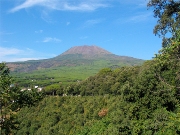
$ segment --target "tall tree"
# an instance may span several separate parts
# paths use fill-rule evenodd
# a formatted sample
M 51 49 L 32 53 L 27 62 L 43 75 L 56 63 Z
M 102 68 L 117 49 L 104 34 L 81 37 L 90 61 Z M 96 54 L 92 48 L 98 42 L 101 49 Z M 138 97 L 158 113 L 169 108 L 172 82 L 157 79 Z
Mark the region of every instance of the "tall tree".
M 155 60 L 157 61 L 156 70 L 156 74 L 160 80 L 161 81 L 168 86 L 175 89 L 178 93 L 179 95 L 180 91 L 180 57 L 180 30 L 177 30 L 176 33 L 177 37 L 175 39 L 171 40 L 171 44 L 169 44 L 164 48 L 159 51 L 159 54 L 156 55 Z
M 180 0 L 150 0 L 147 6 L 150 7 L 152 7 L 154 10 L 154 17 L 159 19 L 158 20 L 157 23 L 154 28 L 154 31 L 153 31 L 155 35 L 158 35 L 163 38 L 163 42 L 162 43 L 163 47 L 167 46 L 171 41 L 172 37 L 173 39 L 177 36 L 176 35 L 175 31 L 179 29 L 180 29 Z M 165 36 L 169 33 L 170 33 L 173 35 L 170 37 Z
M 33 105 L 42 98 L 42 94 L 34 90 L 30 91 L 20 91 L 20 90 L 17 86 L 13 84 L 13 78 L 8 74 L 10 74 L 10 70 L 9 69 L 6 65 L 5 63 L 0 63 L 0 134 L 3 135 L 8 135 L 12 133 L 13 129 L 17 129 L 17 124 L 18 124 L 16 120 L 16 112 L 20 110 L 23 106 L 29 106 Z

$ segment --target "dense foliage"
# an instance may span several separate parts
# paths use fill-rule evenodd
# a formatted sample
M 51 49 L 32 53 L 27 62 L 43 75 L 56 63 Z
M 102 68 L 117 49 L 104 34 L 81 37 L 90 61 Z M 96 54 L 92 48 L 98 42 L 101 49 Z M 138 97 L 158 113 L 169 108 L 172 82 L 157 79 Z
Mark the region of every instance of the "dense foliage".
M 46 89 L 46 93 L 57 96 L 47 96 L 38 106 L 29 108 L 27 107 L 23 109 L 19 112 L 18 119 L 21 124 L 16 134 L 26 134 L 45 135 L 62 134 L 85 135 L 90 135 L 95 134 L 104 135 L 108 134 L 116 135 L 120 134 L 125 135 L 129 134 L 138 135 L 150 135 L 154 134 L 159 135 L 173 135 L 180 134 L 180 109 L 179 105 L 180 81 L 180 71 L 179 73 L 180 65 L 180 34 L 177 30 L 177 38 L 172 41 L 171 44 L 161 50 L 160 51 L 153 60 L 145 62 L 142 66 L 124 67 L 115 69 L 105 68 L 99 71 L 99 73 L 83 81 L 80 81 L 74 84 L 61 88 L 60 85 L 52 85 Z M 49 93 L 53 88 L 53 94 Z M 62 96 L 63 94 L 68 96 Z
M 113 131 L 114 134 L 118 133 L 118 128 L 118 123 L 119 119 L 124 119 L 122 118 L 118 118 L 123 112 L 119 110 L 115 112 L 114 108 L 120 108 L 120 104 L 118 104 L 121 98 L 119 97 L 112 97 L 106 96 L 108 97 L 99 96 L 93 97 L 87 96 L 89 97 L 48 97 L 43 100 L 37 107 L 28 108 L 24 108 L 20 113 L 19 121 L 21 121 L 20 130 L 16 133 L 20 135 L 23 134 L 52 135 L 63 134 L 69 134 L 73 135 L 78 134 L 95 134 L 104 132 L 108 131 L 109 133 Z M 108 111 L 107 113 L 106 108 Z
M 16 114 L 20 109 L 21 108 L 25 106 L 31 106 L 36 104 L 37 102 L 38 101 L 43 98 L 43 97 L 42 93 L 37 92 L 37 90 L 25 91 L 20 91 L 20 90 L 14 83 L 13 85 L 13 80 L 11 76 L 9 75 L 10 71 L 8 67 L 7 67 L 5 63 L 0 63 L 0 126 L 1 130 L 0 131 L 1 135 L 8 135 L 12 133 L 14 129 L 17 129 L 18 125 L 18 123 L 16 119 Z
M 157 24 L 154 29 L 154 34 L 156 34 L 163 37 L 163 46 L 169 45 L 167 44 L 171 42 L 171 39 L 176 37 L 176 34 L 175 34 L 178 29 L 180 29 L 180 1 L 178 0 L 150 0 L 148 4 L 148 7 L 152 7 L 154 12 L 154 17 L 158 18 Z M 167 34 L 172 34 L 171 38 L 169 38 L 168 39 Z

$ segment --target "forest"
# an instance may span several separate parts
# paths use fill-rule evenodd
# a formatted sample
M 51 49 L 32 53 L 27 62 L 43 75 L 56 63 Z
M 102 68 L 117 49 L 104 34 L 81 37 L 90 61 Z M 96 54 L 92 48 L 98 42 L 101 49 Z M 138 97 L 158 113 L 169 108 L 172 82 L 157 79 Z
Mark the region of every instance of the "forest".
M 14 86 L 10 87 L 13 81 L 9 74 L 9 68 L 3 63 L 0 64 L 0 87 L 1 111 L 0 120 L 1 134 L 4 135 L 8 134 L 25 135 L 176 135 L 180 134 L 180 50 L 180 30 L 179 25 L 180 5 L 180 1 L 152 0 L 147 5 L 154 8 L 155 17 L 159 18 L 158 24 L 155 27 L 154 33 L 163 36 L 162 47 L 153 59 L 145 62 L 139 66 L 126 66 L 118 68 L 103 68 L 95 75 L 91 76 L 84 80 L 62 86 L 57 83 L 49 85 L 41 92 L 37 92 L 36 90 L 28 91 L 19 91 L 18 86 Z M 168 31 L 172 34 L 171 38 L 166 38 L 165 35 Z
M 108 68 L 105 68 L 99 71 L 99 73 L 83 81 L 73 84 L 61 89 L 52 89 L 55 93 L 53 97 L 51 91 L 45 91 L 47 96 L 36 106 L 29 108 L 28 107 L 24 108 L 19 112 L 18 120 L 20 123 L 20 130 L 16 133 L 20 135 L 24 133 L 29 134 L 77 134 L 81 135 L 90 134 L 88 135 L 97 134 L 110 134 L 114 135 L 122 134 L 126 135 L 127 134 L 150 134 L 163 134 L 171 135 L 180 134 L 180 129 L 179 96 L 180 92 L 179 81 L 179 68 L 180 34 L 176 40 L 173 41 L 172 45 L 168 46 L 160 51 L 154 59 L 146 62 L 141 66 L 124 67 L 112 70 Z M 68 96 L 63 96 L 64 93 Z

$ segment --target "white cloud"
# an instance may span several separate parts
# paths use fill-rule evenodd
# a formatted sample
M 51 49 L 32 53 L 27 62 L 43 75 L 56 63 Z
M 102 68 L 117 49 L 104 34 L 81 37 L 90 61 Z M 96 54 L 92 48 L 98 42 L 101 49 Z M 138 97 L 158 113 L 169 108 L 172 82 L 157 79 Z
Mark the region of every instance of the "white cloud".
M 44 43 L 51 42 L 61 42 L 61 40 L 57 38 L 47 37 L 41 42 L 46 42 Z
M 25 2 L 18 6 L 17 6 L 10 10 L 10 12 L 15 12 L 22 9 L 27 8 L 38 5 L 40 5 L 46 1 L 47 0 L 26 0 Z
M 14 13 L 12 12 L 16 12 L 22 9 L 28 8 L 36 6 L 40 6 L 45 7 L 52 10 L 62 10 L 79 11 L 93 11 L 97 9 L 97 8 L 101 8 L 109 6 L 107 4 L 103 4 L 101 0 L 78 0 L 74 1 L 70 0 L 62 0 L 64 1 L 60 0 L 26 0 L 25 2 L 20 5 L 17 6 L 11 9 L 9 12 Z
M 119 24 L 130 23 L 141 23 L 145 22 L 150 21 L 153 17 L 152 13 L 148 12 L 144 12 L 146 13 L 139 13 L 134 15 L 118 18 L 120 19 L 117 19 L 115 23 Z
M 18 54 L 22 52 L 23 51 L 15 48 L 10 48 L 0 47 L 0 57 L 3 57 L 9 55 L 13 55 Z
M 35 60 L 44 59 L 42 58 L 29 58 L 31 57 L 27 58 L 20 58 L 16 57 L 18 58 L 6 58 L 6 61 L 4 62 L 17 62 L 22 61 Z
M 149 18 L 153 17 L 152 16 L 152 13 L 141 13 L 143 14 L 136 15 L 131 17 L 127 19 L 127 22 L 131 22 L 135 23 L 142 22 L 149 20 Z
M 45 58 L 37 55 L 39 55 L 39 53 L 34 51 L 34 50 L 27 48 L 23 50 L 23 49 L 12 48 L 4 47 L 0 47 L 0 62 L 10 62 L 21 61 L 34 60 L 41 59 Z M 33 56 L 37 56 L 36 58 Z
M 62 10 L 66 10 L 77 11 L 93 11 L 97 9 L 98 8 L 103 7 L 107 7 L 107 5 L 98 3 L 87 3 L 89 2 L 85 3 L 86 2 L 82 3 L 81 3 L 77 5 L 72 5 L 68 3 L 64 3 Z
M 116 0 L 122 4 L 131 5 L 135 5 L 139 7 L 146 7 L 148 2 L 148 0 Z

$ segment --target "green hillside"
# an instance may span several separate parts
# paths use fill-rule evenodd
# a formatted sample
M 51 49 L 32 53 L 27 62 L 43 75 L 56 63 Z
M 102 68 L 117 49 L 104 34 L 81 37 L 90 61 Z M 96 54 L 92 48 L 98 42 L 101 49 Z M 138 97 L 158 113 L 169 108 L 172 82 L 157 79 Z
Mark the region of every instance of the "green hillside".
M 131 134 L 135 135 L 140 134 L 149 135 L 153 134 L 166 135 L 175 135 L 179 133 L 179 121 L 180 117 L 179 114 L 167 111 L 165 108 L 158 108 L 155 110 L 145 110 L 144 106 L 139 106 L 133 103 L 124 102 L 121 96 L 89 96 L 87 97 L 50 97 L 46 98 L 37 106 L 29 108 L 24 108 L 19 114 L 18 120 L 20 123 L 19 130 L 15 132 L 18 135 L 26 134 L 43 135 L 106 135 L 117 135 L 121 134 L 126 135 Z M 136 119 L 135 115 L 140 117 Z
M 14 63 L 14 65 L 18 65 L 18 67 L 13 69 L 12 75 L 16 80 L 16 82 L 20 85 L 18 86 L 29 87 L 32 85 L 37 85 L 43 87 L 51 84 L 54 83 L 68 84 L 83 80 L 90 76 L 95 75 L 100 69 L 108 67 L 113 69 L 114 68 L 125 66 L 141 65 L 143 62 L 143 60 L 135 59 L 136 58 L 117 56 L 112 54 L 108 54 L 96 56 L 93 56 L 86 58 L 89 55 L 75 54 L 68 54 L 64 55 L 61 55 L 57 57 L 48 60 L 32 61 L 22 62 L 18 63 Z M 12 67 L 12 65 L 9 66 Z
M 179 89 L 180 85 L 179 72 L 180 65 L 179 60 L 179 42 L 175 42 L 173 45 L 162 49 L 158 55 L 153 60 L 145 62 L 142 66 L 123 67 L 115 69 L 105 68 L 101 70 L 94 76 L 92 76 L 85 80 L 70 85 L 64 88 L 61 94 L 60 89 L 57 89 L 56 96 L 46 96 L 38 105 L 29 108 L 27 107 L 22 109 L 18 114 L 17 120 L 20 122 L 19 129 L 14 132 L 18 135 L 24 134 L 45 135 L 115 135 L 176 135 L 180 134 L 180 102 Z M 63 93 L 68 96 L 62 96 Z
M 44 99 L 38 106 L 31 108 L 24 108 L 19 114 L 20 117 L 17 119 L 21 122 L 20 129 L 16 134 L 19 135 L 25 134 L 44 135 L 63 135 L 67 134 L 71 135 L 86 134 L 97 134 L 110 133 L 114 134 L 114 135 L 118 133 L 118 125 L 119 127 L 118 121 L 123 118 L 118 117 L 124 112 L 120 109 L 114 110 L 116 107 L 120 108 L 121 104 L 118 104 L 121 98 L 119 97 L 106 97 L 100 96 L 98 97 L 49 97 Z M 106 114 L 99 114 L 104 109 Z

